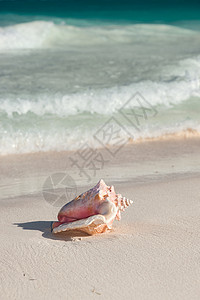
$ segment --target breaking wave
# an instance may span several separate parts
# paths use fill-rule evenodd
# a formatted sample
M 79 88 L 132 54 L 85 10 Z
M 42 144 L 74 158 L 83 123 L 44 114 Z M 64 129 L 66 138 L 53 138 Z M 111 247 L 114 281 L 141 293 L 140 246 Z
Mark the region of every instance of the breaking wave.
M 131 43 L 136 41 L 140 41 L 141 37 L 154 37 L 165 38 L 168 36 L 176 41 L 176 36 L 195 35 L 199 35 L 199 33 L 194 31 L 173 26 L 168 25 L 146 24 L 124 25 L 115 25 L 93 26 L 83 27 L 64 24 L 56 24 L 51 21 L 34 21 L 5 27 L 0 27 L 0 51 L 19 49 L 37 49 L 59 47 L 69 45 L 77 46 L 105 44 L 112 43 Z
M 189 30 L 168 25 L 151 24 L 125 25 L 97 25 L 77 26 L 64 23 L 59 24 L 49 21 L 34 21 L 0 28 L 0 61 L 1 65 L 0 76 L 0 155 L 46 151 L 78 150 L 82 144 L 87 143 L 93 147 L 103 147 L 94 136 L 109 120 L 116 120 L 126 130 L 121 130 L 119 134 L 122 141 L 127 140 L 137 140 L 162 137 L 171 134 L 175 136 L 188 133 L 199 134 L 200 130 L 200 62 L 199 31 Z M 142 105 L 157 113 L 145 119 L 140 118 L 141 124 L 140 130 L 119 112 L 125 107 L 125 116 L 129 116 L 135 110 L 140 109 Z M 130 99 L 136 99 L 138 95 L 142 104 Z M 113 145 L 114 141 L 108 140 L 106 145 Z M 107 56 L 107 48 L 111 52 Z M 22 49 L 32 49 L 27 52 Z M 78 84 L 78 89 L 72 88 Z M 104 47 L 111 44 L 109 48 Z M 162 53 L 165 47 L 166 51 Z
M 115 113 L 132 97 L 137 93 L 139 93 L 153 106 L 164 106 L 168 108 L 181 103 L 193 97 L 200 97 L 200 81 L 195 69 L 195 77 L 190 76 L 185 72 L 184 77 L 179 78 L 175 81 L 165 82 L 156 82 L 148 81 L 136 83 L 126 86 L 121 86 L 96 90 L 89 89 L 89 90 L 81 93 L 63 94 L 59 93 L 42 95 L 23 95 L 20 97 L 11 96 L 7 98 L 0 99 L 0 115 L 4 114 L 11 118 L 15 115 L 24 115 L 31 113 L 41 117 L 49 114 L 63 117 L 85 113 L 105 115 L 111 115 Z M 200 60 L 195 62 L 195 66 L 198 68 L 200 76 Z M 131 101 L 127 104 L 127 108 L 131 108 L 133 104 Z M 194 59 L 193 61 L 188 61 L 194 64 Z
M 150 82 L 146 82 L 118 88 L 113 88 L 90 92 L 82 94 L 62 95 L 54 97 L 42 96 L 35 99 L 10 99 L 1 100 L 0 119 L 1 119 L 0 130 L 0 153 L 4 154 L 25 153 L 43 151 L 51 151 L 74 150 L 79 149 L 82 143 L 87 143 L 93 147 L 101 147 L 98 141 L 94 139 L 95 133 L 113 117 L 127 129 L 120 132 L 121 138 L 139 140 L 142 138 L 152 138 L 162 136 L 168 134 L 177 134 L 189 128 L 200 134 L 199 112 L 200 114 L 200 90 L 192 88 L 191 83 L 183 82 L 160 83 Z M 139 109 L 137 97 L 139 97 L 140 104 L 148 109 L 156 111 L 156 116 L 149 118 L 141 124 L 140 130 L 136 130 L 120 112 L 121 108 L 125 109 L 125 113 L 130 115 L 133 109 Z M 115 142 L 111 140 L 107 143 L 111 145 Z

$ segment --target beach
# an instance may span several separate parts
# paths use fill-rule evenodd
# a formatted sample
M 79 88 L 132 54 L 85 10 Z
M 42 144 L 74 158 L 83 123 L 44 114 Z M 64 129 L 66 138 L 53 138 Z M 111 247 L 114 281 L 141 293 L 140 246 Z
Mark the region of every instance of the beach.
M 200 295 L 199 279 L 200 275 L 200 254 L 199 250 L 200 238 L 200 207 L 199 203 L 200 189 L 199 185 L 200 175 L 200 155 L 199 151 L 200 141 L 199 137 L 170 137 L 162 140 L 158 139 L 130 144 L 125 146 L 114 156 L 108 156 L 104 167 L 88 182 L 86 178 L 78 176 L 77 170 L 69 164 L 68 158 L 76 154 L 72 152 L 52 152 L 17 155 L 9 155 L 0 157 L 0 213 L 1 233 L 0 237 L 1 267 L 0 277 L 1 281 L 1 299 L 126 299 L 199 299 Z M 45 179 L 52 174 L 68 172 L 76 181 L 77 194 L 85 191 L 96 184 L 99 179 L 103 178 L 107 184 L 113 184 L 116 191 L 133 200 L 133 205 L 123 212 L 121 222 L 115 221 L 111 232 L 93 236 L 83 236 L 66 234 L 54 235 L 50 231 L 51 222 L 56 220 L 57 214 L 60 207 L 53 205 L 44 198 L 43 192 Z M 101 149 L 102 153 L 106 155 L 108 149 Z
M 200 150 L 200 2 L 183 0 L 154 1 L 146 0 L 100 0 L 66 0 L 31 1 L 23 0 L 0 0 L 0 227 L 0 300 L 86 299 L 153 300 L 200 300 L 200 294 Z M 121 221 L 115 220 L 111 230 L 101 234 L 90 236 L 77 231 L 55 234 L 50 230 L 59 230 L 73 225 L 62 225 L 55 229 L 59 209 L 74 198 L 78 199 L 73 208 L 73 215 L 63 217 L 59 222 L 77 221 L 72 224 L 103 220 L 108 207 L 117 218 L 119 213 L 113 203 L 105 201 L 102 206 L 93 202 L 74 209 L 81 198 L 76 197 L 99 184 L 100 202 L 105 189 L 120 210 L 129 205 L 123 213 Z M 103 185 L 103 180 L 109 188 L 113 185 L 116 193 Z M 92 216 L 100 213 L 105 214 L 97 217 Z M 89 216 L 89 220 L 79 221 Z

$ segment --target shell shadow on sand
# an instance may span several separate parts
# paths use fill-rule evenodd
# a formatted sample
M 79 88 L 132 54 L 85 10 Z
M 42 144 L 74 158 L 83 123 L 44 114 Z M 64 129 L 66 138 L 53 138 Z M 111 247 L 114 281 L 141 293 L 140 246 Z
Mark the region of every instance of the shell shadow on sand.
M 51 226 L 52 222 L 50 221 L 31 221 L 33 222 L 18 223 L 14 223 L 12 224 L 23 229 L 24 230 L 30 230 L 41 231 L 44 238 L 55 240 L 58 240 L 73 241 L 75 237 L 76 238 L 86 237 L 90 237 L 91 236 L 87 234 L 79 231 L 74 231 L 62 232 L 56 235 L 51 232 Z

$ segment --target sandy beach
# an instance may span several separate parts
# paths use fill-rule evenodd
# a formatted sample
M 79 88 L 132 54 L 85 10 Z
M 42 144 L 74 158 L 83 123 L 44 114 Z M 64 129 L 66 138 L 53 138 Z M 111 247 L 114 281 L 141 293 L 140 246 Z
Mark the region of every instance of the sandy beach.
M 180 138 L 160 141 L 143 142 L 126 146 L 114 157 L 107 157 L 107 161 L 102 169 L 97 172 L 90 182 L 83 178 L 78 177 L 76 167 L 70 167 L 68 157 L 76 154 L 71 152 L 47 153 L 4 156 L 0 158 L 0 221 L 1 225 L 0 246 L 1 257 L 0 262 L 0 271 L 1 288 L 0 299 L 136 299 L 140 300 L 147 299 L 200 299 L 200 254 L 199 250 L 200 238 L 200 180 L 200 155 L 199 150 L 200 138 Z M 59 207 L 54 206 L 43 198 L 42 190 L 45 180 L 49 175 L 58 172 L 67 172 L 76 179 L 77 193 L 82 192 L 93 186 L 102 177 L 107 184 L 114 184 L 116 191 L 133 200 L 133 205 L 123 213 L 121 222 L 115 221 L 112 231 L 102 235 L 88 236 L 53 235 L 50 231 L 50 225 L 56 218 Z M 106 149 L 102 150 L 106 157 Z
M 200 91 L 200 1 L 174 0 L 163 1 L 159 0 L 100 0 L 47 0 L 0 0 L 0 229 L 0 300 L 86 300 L 90 299 L 115 300 L 200 300 Z M 90 228 L 85 228 L 85 232 L 100 231 L 105 233 L 90 235 L 79 231 L 55 233 L 76 226 L 84 226 L 89 224 Z

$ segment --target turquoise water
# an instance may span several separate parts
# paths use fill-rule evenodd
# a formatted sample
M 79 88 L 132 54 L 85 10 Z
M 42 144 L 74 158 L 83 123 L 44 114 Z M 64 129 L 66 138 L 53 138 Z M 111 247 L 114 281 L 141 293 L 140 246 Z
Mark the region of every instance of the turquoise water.
M 200 14 L 199 7 L 200 9 L 200 4 L 198 0 L 187 1 L 183 0 L 170 0 L 166 1 L 156 0 L 145 0 L 147 1 L 131 0 L 118 1 L 110 0 L 79 0 L 75 1 L 71 0 L 57 0 L 59 1 L 51 0 L 46 1 L 44 0 L 3 0 L 1 2 L 0 11 L 5 14 L 10 13 L 17 15 L 25 16 L 25 15 L 33 18 L 38 16 L 47 17 L 67 18 L 69 19 L 96 20 L 112 22 L 118 22 L 125 21 L 123 22 L 155 23 L 166 23 L 190 20 L 199 20 Z M 8 22 L 12 20 L 5 20 Z
M 200 95 L 200 27 L 199 4 L 194 1 L 187 4 L 183 1 L 170 2 L 166 4 L 156 1 L 146 3 L 123 1 L 124 2 L 103 1 L 99 2 L 85 1 L 73 2 L 65 1 L 30 1 L 1 1 L 0 10 L 0 154 L 79 149 L 85 142 L 94 147 L 103 146 L 96 138 L 100 128 L 111 122 L 114 127 L 121 126 L 118 135 L 123 140 L 160 136 L 167 133 L 176 133 L 189 128 L 199 131 Z M 114 144 L 115 140 L 109 139 L 106 144 Z M 139 120 L 133 116 L 133 112 L 140 115 Z M 147 107 L 147 115 L 144 114 L 143 106 Z

